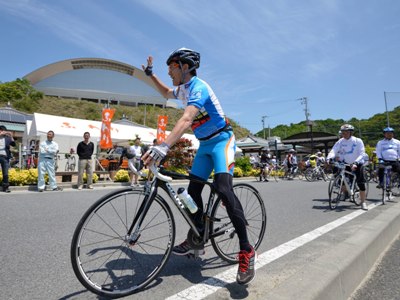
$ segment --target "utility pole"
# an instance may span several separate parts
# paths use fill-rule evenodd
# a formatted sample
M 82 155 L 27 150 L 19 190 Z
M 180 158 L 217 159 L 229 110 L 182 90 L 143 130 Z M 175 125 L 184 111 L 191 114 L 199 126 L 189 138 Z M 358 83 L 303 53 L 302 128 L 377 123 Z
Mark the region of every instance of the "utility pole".
M 305 110 L 306 124 L 309 128 L 310 134 L 311 150 L 311 153 L 313 153 L 313 146 L 314 148 L 313 141 L 313 132 L 312 130 L 313 122 L 310 120 L 309 119 L 310 114 L 308 108 L 308 101 L 307 97 L 303 97 L 299 99 L 297 99 L 301 101 L 302 102 L 300 103 L 305 105 L 304 112 Z
M 263 134 L 263 138 L 265 139 L 265 118 L 269 117 L 265 115 L 263 116 L 262 117 Z
M 386 93 L 385 91 L 384 94 L 385 106 L 387 118 L 387 127 L 390 127 L 389 117 L 389 113 L 387 108 L 387 104 Z

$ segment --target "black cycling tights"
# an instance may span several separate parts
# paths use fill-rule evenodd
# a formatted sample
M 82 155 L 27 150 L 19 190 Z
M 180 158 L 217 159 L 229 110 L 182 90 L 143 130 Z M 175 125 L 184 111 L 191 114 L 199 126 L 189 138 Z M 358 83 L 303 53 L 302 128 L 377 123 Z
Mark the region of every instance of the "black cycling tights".
M 233 191 L 233 176 L 227 173 L 220 173 L 215 175 L 214 182 L 216 189 L 221 197 L 224 204 L 227 210 L 228 215 L 231 220 L 239 239 L 240 249 L 243 250 L 250 251 L 250 245 L 248 240 L 246 227 L 247 223 L 244 214 L 243 209 L 240 202 L 237 198 Z M 196 213 L 195 216 L 196 225 L 200 227 L 202 223 L 203 209 L 203 203 L 201 194 L 205 184 L 191 181 L 188 188 L 188 192 L 192 197 L 196 203 L 199 209 Z

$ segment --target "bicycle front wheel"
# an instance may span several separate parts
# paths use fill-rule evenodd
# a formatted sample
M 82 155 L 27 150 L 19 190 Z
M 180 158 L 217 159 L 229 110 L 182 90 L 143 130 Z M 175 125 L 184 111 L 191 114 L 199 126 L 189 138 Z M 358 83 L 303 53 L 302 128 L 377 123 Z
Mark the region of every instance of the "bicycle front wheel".
M 381 200 L 383 205 L 387 204 L 386 203 L 386 198 L 390 196 L 390 191 L 388 189 L 389 184 L 388 179 L 388 177 L 386 173 L 385 172 L 383 179 L 382 191 L 382 195 Z
M 222 199 L 218 197 L 213 206 L 211 216 L 213 221 L 210 228 L 211 234 L 211 242 L 215 251 L 220 258 L 230 263 L 238 263 L 237 257 L 240 250 L 238 237 L 231 221 L 227 213 L 225 205 L 222 203 Z M 250 244 L 257 250 L 260 245 L 264 236 L 266 228 L 267 218 L 265 206 L 263 200 L 257 190 L 250 185 L 244 183 L 234 184 L 233 189 L 235 194 L 241 203 L 247 223 L 247 233 Z
M 99 295 L 116 298 L 132 294 L 142 289 L 152 281 L 164 267 L 171 253 L 175 237 L 175 224 L 171 210 L 163 198 L 157 195 L 150 207 L 139 231 L 135 233 L 135 242 L 128 243 L 131 237 L 128 233 L 131 223 L 139 213 L 141 205 L 147 198 L 142 190 L 122 189 L 124 190 L 115 191 L 101 198 L 89 208 L 80 221 L 74 233 L 71 245 L 71 260 L 74 273 L 82 284 L 89 290 Z

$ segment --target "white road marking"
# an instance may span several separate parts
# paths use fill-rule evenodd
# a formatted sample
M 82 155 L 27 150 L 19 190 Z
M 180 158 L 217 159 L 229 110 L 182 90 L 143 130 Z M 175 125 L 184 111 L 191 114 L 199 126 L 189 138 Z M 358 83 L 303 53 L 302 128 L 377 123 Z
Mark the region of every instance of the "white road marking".
M 338 219 L 334 221 L 302 235 L 277 247 L 258 255 L 256 265 L 256 269 L 260 268 L 280 258 L 298 248 L 306 244 L 340 226 L 367 212 L 360 209 Z M 166 300 L 183 300 L 181 299 L 194 300 L 202 299 L 214 293 L 219 289 L 229 284 L 236 282 L 237 265 L 204 281 L 179 292 L 171 297 L 166 298 Z M 368 207 L 370 211 L 381 203 L 371 204 Z

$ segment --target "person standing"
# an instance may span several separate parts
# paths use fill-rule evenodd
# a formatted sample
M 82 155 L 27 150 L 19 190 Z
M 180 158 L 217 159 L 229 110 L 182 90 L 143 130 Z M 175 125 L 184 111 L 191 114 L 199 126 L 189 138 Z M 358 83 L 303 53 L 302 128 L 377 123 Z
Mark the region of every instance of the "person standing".
M 38 183 L 37 187 L 39 192 L 43 192 L 45 189 L 45 181 L 44 177 L 47 171 L 49 179 L 49 183 L 51 191 L 60 191 L 63 189 L 57 186 L 55 174 L 55 157 L 59 151 L 59 147 L 57 143 L 53 140 L 54 136 L 54 132 L 50 130 L 47 133 L 47 140 L 40 143 L 39 148 L 38 176 Z
M 147 59 L 147 66 L 141 65 L 144 71 L 164 97 L 170 99 L 176 98 L 182 100 L 185 106 L 185 110 L 164 142 L 149 149 L 143 156 L 143 160 L 146 165 L 160 162 L 167 154 L 170 148 L 180 139 L 187 129 L 191 127 L 196 137 L 201 143 L 192 163 L 191 176 L 207 180 L 214 169 L 214 179 L 215 187 L 220 195 L 237 234 L 239 238 L 240 250 L 238 256 L 239 266 L 236 279 L 239 284 L 248 284 L 255 276 L 255 250 L 248 240 L 247 231 L 247 222 L 241 205 L 233 190 L 233 179 L 234 159 L 236 144 L 233 130 L 224 113 L 217 97 L 209 85 L 197 76 L 197 70 L 200 65 L 200 54 L 190 49 L 180 48 L 171 53 L 166 62 L 168 66 L 168 74 L 171 78 L 174 88 L 170 88 L 153 73 L 153 59 L 150 55 Z M 204 185 L 190 180 L 188 192 L 195 201 L 198 208 L 194 218 L 199 230 L 204 230 L 203 215 L 203 203 L 201 195 Z M 186 240 L 180 244 L 175 246 L 172 251 L 176 255 L 186 255 L 194 252 Z
M 77 147 L 77 154 L 79 158 L 78 165 L 78 183 L 77 181 L 78 190 L 82 190 L 83 184 L 83 174 L 86 170 L 87 182 L 87 189 L 93 189 L 93 172 L 92 157 L 94 150 L 94 144 L 90 140 L 90 132 L 85 132 L 83 136 L 84 140 L 79 143 Z
M 9 193 L 11 192 L 9 188 L 9 178 L 8 174 L 9 168 L 9 161 L 11 157 L 11 155 L 10 146 L 11 146 L 15 147 L 16 145 L 11 132 L 7 131 L 7 130 L 6 126 L 2 125 L 0 125 L 0 161 L 3 179 L 2 182 L 2 188 L 3 192 Z
M 326 159 L 328 163 L 332 160 L 334 160 L 345 163 L 350 165 L 350 167 L 346 167 L 347 170 L 354 172 L 356 177 L 356 181 L 360 189 L 360 193 L 361 209 L 368 210 L 366 202 L 366 189 L 364 171 L 363 165 L 364 161 L 365 149 L 363 141 L 359 138 L 353 136 L 354 128 L 351 124 L 343 124 L 340 129 L 342 136 L 335 144 L 329 153 Z
M 132 187 L 138 187 L 139 185 L 138 180 L 139 176 L 143 176 L 145 175 L 141 172 L 140 172 L 142 165 L 141 160 L 142 152 L 142 148 L 140 144 L 141 140 L 139 137 L 136 137 L 135 141 L 134 139 L 134 144 L 125 149 L 124 150 L 120 158 L 119 166 L 120 165 L 122 164 L 123 157 L 127 157 L 128 159 L 128 166 L 131 172 L 130 174 L 131 186 Z

